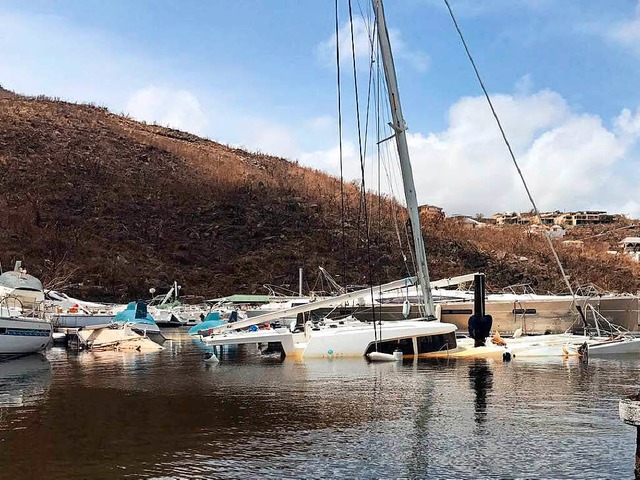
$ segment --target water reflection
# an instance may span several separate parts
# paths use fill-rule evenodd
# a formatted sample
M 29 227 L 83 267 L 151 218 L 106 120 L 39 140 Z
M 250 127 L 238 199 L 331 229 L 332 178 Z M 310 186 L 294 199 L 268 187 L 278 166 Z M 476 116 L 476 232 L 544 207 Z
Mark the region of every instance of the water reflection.
M 16 359 L 0 362 L 0 408 L 29 406 L 43 399 L 50 386 L 52 377 L 50 362 L 43 355 L 35 354 Z
M 291 361 L 263 357 L 255 348 L 226 349 L 218 366 L 203 363 L 203 350 L 189 339 L 176 337 L 158 354 L 137 355 L 126 352 L 76 353 L 59 350 L 48 351 L 53 381 L 46 394 L 22 409 L 26 419 L 0 431 L 0 478 L 32 477 L 61 478 L 254 478 L 620 478 L 632 475 L 635 431 L 622 425 L 617 417 L 617 399 L 636 389 L 640 371 L 638 360 L 590 360 L 588 365 L 558 360 L 534 362 L 440 361 L 370 364 L 361 359 Z M 516 461 L 495 462 L 505 456 L 505 444 Z M 597 451 L 598 462 L 590 461 Z
M 44 402 L 52 380 L 51 365 L 43 355 L 35 354 L 16 359 L 0 362 L 0 442 L 4 440 L 3 432 L 24 428 L 32 418 L 33 414 L 39 403 Z
M 475 411 L 475 422 L 479 425 L 483 424 L 486 420 L 487 416 L 487 393 L 493 388 L 493 373 L 489 365 L 488 360 L 484 359 L 475 359 L 469 366 L 469 383 L 472 390 L 475 395 L 474 401 Z

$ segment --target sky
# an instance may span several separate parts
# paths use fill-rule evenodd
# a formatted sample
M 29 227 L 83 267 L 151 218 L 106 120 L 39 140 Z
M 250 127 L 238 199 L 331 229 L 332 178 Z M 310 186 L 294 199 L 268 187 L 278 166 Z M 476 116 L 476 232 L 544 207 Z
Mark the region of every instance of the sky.
M 44 94 L 72 101 L 91 102 L 139 119 L 189 131 L 223 143 L 281 156 L 339 176 L 336 85 L 334 1 L 285 0 L 112 0 L 105 2 L 78 0 L 0 0 L 0 86 L 25 94 Z M 540 211 L 602 209 L 640 218 L 640 87 L 640 0 L 558 2 L 554 0 L 450 0 Z M 442 0 L 388 0 L 385 5 L 399 81 L 419 202 L 443 206 L 448 214 L 487 215 L 503 211 L 528 211 L 531 207 Z M 359 153 L 350 51 L 350 25 L 346 0 L 340 0 L 339 16 L 344 128 L 343 171 L 347 179 L 360 179 Z M 368 16 L 371 10 L 367 0 L 352 0 L 356 58 L 361 113 L 364 117 L 369 67 Z M 369 134 L 366 175 L 368 188 L 376 188 L 375 138 Z M 392 174 L 381 190 L 398 195 L 398 181 Z

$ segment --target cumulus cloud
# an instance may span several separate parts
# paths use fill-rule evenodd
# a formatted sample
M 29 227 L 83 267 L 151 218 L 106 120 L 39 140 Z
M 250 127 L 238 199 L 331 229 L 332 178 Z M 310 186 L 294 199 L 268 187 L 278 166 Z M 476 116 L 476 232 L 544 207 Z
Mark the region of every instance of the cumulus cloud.
M 626 108 L 612 121 L 609 129 L 598 116 L 574 111 L 561 95 L 555 92 L 544 90 L 530 94 L 496 95 L 492 98 L 530 189 L 541 210 L 570 209 L 604 209 L 640 217 L 640 204 L 634 201 L 639 177 L 631 162 L 640 136 L 640 108 L 635 113 Z M 450 214 L 490 214 L 500 211 L 529 210 L 531 206 L 484 97 L 464 97 L 450 107 L 447 127 L 444 131 L 427 133 L 409 132 L 408 139 L 419 202 L 441 205 Z M 336 174 L 340 171 L 338 151 L 336 146 L 300 155 L 301 163 Z M 347 142 L 344 157 L 346 179 L 360 179 L 357 147 Z M 402 196 L 397 169 L 392 172 L 394 187 L 383 187 L 384 192 Z M 375 186 L 377 174 L 372 159 L 368 158 L 368 185 Z M 384 147 L 393 153 L 394 146 L 389 142 Z
M 374 29 L 373 24 L 359 17 L 353 19 L 353 44 L 357 65 L 367 66 L 371 55 L 372 48 L 378 40 L 372 37 Z M 417 71 L 423 72 L 429 67 L 430 59 L 428 55 L 421 51 L 410 49 L 397 29 L 389 28 L 389 34 L 395 58 L 409 65 Z M 327 67 L 334 67 L 336 60 L 336 34 L 332 34 L 316 46 L 316 54 L 320 62 Z M 338 32 L 341 60 L 341 64 L 348 65 L 352 62 L 351 22 L 345 22 L 340 27 Z
M 629 201 L 635 193 L 633 174 L 625 163 L 637 142 L 640 131 L 637 127 L 640 114 L 625 110 L 613 122 L 614 128 L 608 130 L 598 116 L 574 112 L 559 94 L 543 90 L 530 96 L 496 95 L 493 100 L 535 199 L 541 210 L 600 208 L 606 207 L 620 211 L 626 208 L 636 215 L 640 213 Z M 450 213 L 488 213 L 507 210 L 528 210 L 530 205 L 484 98 L 462 98 L 450 108 L 448 129 L 432 134 L 411 133 L 408 138 L 421 202 L 443 205 Z
M 134 118 L 200 134 L 204 133 L 208 123 L 207 118 L 201 107 L 200 103 L 194 94 L 185 90 L 175 90 L 153 86 L 149 86 L 135 92 L 128 100 L 125 109 Z

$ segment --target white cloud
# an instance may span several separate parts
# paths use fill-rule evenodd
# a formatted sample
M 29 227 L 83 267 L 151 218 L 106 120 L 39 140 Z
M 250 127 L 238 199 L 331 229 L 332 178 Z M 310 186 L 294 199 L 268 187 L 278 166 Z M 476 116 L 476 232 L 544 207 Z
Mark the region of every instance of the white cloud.
M 614 122 L 616 128 L 608 130 L 597 116 L 573 112 L 561 96 L 553 92 L 543 91 L 532 95 L 517 96 L 497 95 L 492 98 L 534 197 L 542 210 L 564 209 L 607 208 L 618 211 L 629 209 L 637 216 L 640 212 L 629 200 L 635 195 L 636 186 L 632 174 L 626 171 L 625 160 L 631 154 L 640 133 L 636 123 L 640 121 L 640 116 L 624 110 Z M 408 136 L 420 202 L 442 205 L 450 213 L 492 213 L 498 211 L 531 209 L 528 200 L 484 98 L 462 98 L 450 108 L 449 127 L 445 131 L 426 135 L 414 132 Z
M 195 95 L 185 90 L 178 90 L 149 86 L 134 93 L 127 102 L 125 109 L 133 118 L 150 122 L 199 134 L 203 134 L 206 129 L 208 122 L 199 102 Z
M 300 154 L 298 158 L 302 165 L 328 172 L 338 177 L 340 173 L 340 153 L 339 146 L 336 145 L 324 150 L 317 150 Z M 354 143 L 347 141 L 343 141 L 343 175 L 346 181 L 349 181 L 360 178 L 360 163 L 358 150 Z
M 356 64 L 367 69 L 372 49 L 378 39 L 372 38 L 374 26 L 360 17 L 353 19 L 353 52 L 355 52 Z M 395 58 L 406 63 L 416 70 L 422 72 L 429 68 L 430 58 L 426 53 L 410 49 L 397 29 L 389 28 L 389 34 Z M 318 44 L 316 48 L 316 53 L 319 60 L 325 67 L 334 67 L 336 62 L 336 43 L 335 32 Z M 338 32 L 341 64 L 347 66 L 352 63 L 351 22 L 345 22 L 340 27 Z
M 292 130 L 283 125 L 263 119 L 255 118 L 257 119 L 248 119 L 243 122 L 241 127 L 243 141 L 243 145 L 250 150 L 258 150 L 267 154 L 289 158 L 294 158 L 299 151 L 298 144 L 292 133 Z

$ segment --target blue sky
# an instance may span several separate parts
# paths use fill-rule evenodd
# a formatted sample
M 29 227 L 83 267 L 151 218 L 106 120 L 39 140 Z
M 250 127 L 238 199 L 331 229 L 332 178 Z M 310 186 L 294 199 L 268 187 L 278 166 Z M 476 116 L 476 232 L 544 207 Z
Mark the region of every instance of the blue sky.
M 279 155 L 337 174 L 336 91 L 332 36 L 334 26 L 333 1 L 256 0 L 212 1 L 88 1 L 2 0 L 0 8 L 0 84 L 21 93 L 53 95 L 72 100 L 98 103 L 141 119 L 182 128 L 224 142 Z M 640 217 L 638 153 L 640 119 L 640 2 L 629 0 L 562 2 L 551 0 L 451 0 L 452 5 L 542 209 L 604 208 Z M 409 138 L 420 201 L 442 205 L 450 213 L 492 213 L 496 211 L 528 209 L 526 198 L 499 138 L 442 0 L 397 0 L 385 2 L 405 111 L 411 134 Z M 353 100 L 350 94 L 349 64 L 345 62 L 346 174 L 355 179 L 358 175 Z M 341 27 L 348 32 L 346 1 L 341 0 Z M 371 11 L 367 0 L 353 0 L 354 11 Z M 364 34 L 364 22 L 357 15 L 354 28 Z M 366 38 L 360 37 L 359 47 L 366 53 Z M 363 80 L 367 67 L 363 62 L 359 71 Z

